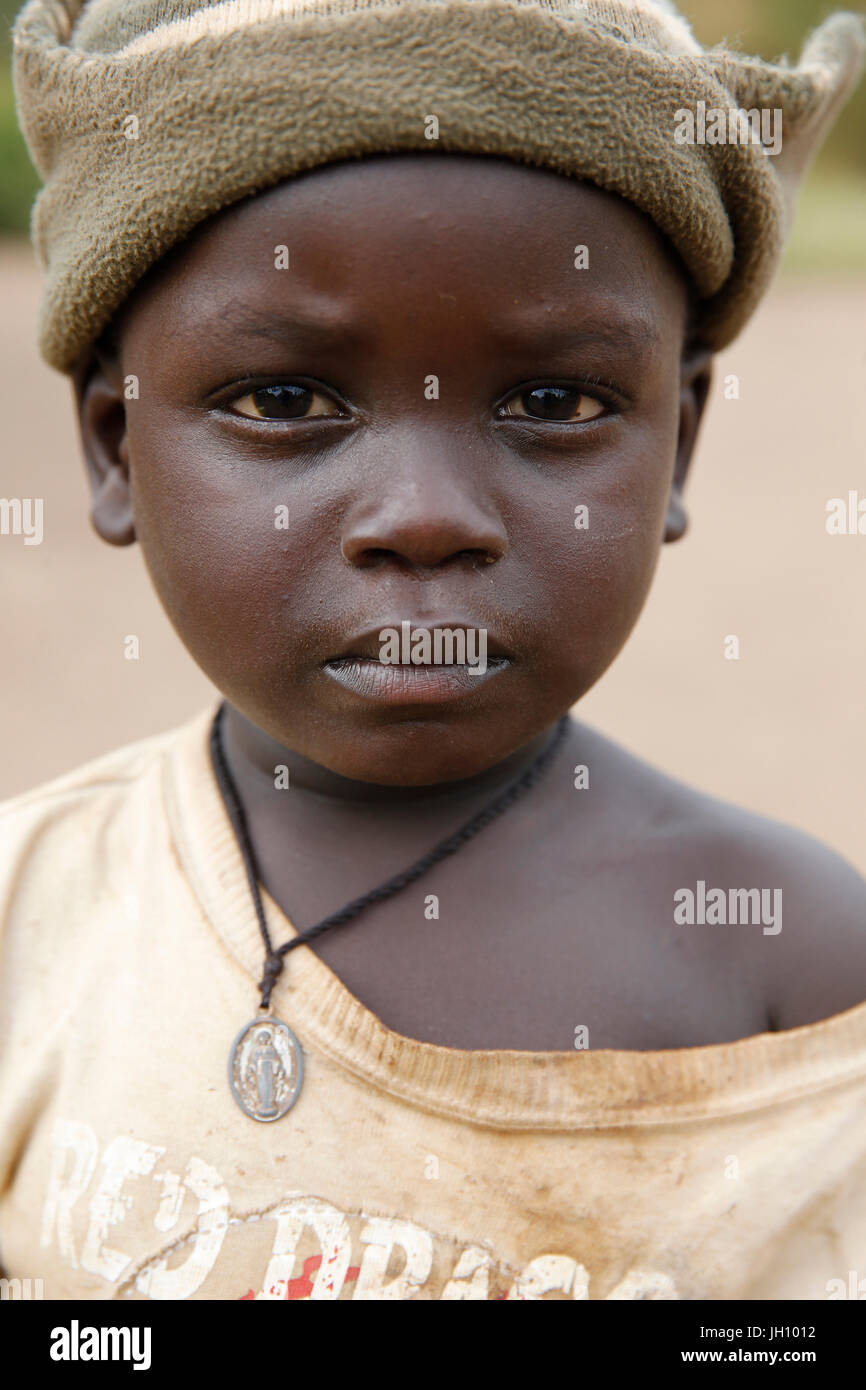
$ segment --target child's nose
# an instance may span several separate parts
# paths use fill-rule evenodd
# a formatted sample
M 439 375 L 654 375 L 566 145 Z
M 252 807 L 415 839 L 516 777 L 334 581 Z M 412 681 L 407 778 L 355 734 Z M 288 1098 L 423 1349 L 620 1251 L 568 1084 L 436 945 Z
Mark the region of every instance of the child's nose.
M 373 497 L 366 488 L 348 508 L 344 518 L 341 540 L 342 555 L 354 566 L 365 567 L 388 558 L 416 567 L 438 567 L 460 557 L 493 563 L 507 553 L 508 539 L 503 520 L 491 499 L 481 498 L 470 484 L 428 457 L 423 469 L 406 468 L 398 478 L 393 470 L 384 471 Z

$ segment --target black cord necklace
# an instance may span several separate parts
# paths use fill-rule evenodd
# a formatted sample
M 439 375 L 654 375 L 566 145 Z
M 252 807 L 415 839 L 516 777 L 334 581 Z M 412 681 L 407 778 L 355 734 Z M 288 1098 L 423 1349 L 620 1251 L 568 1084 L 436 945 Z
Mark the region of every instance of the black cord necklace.
M 238 1032 L 229 1055 L 229 1084 L 236 1103 L 250 1118 L 271 1123 L 285 1115 L 298 1098 L 303 1078 L 303 1055 L 298 1040 L 287 1024 L 273 1017 L 270 999 L 273 988 L 284 967 L 284 957 L 297 946 L 305 945 L 332 928 L 350 922 L 372 903 L 384 901 L 414 882 L 429 869 L 459 849 L 530 790 L 549 767 L 567 730 L 568 716 L 562 716 L 551 740 L 528 768 L 452 834 L 439 842 L 418 861 L 275 949 L 272 944 L 259 889 L 260 876 L 242 804 L 225 757 L 221 732 L 226 703 L 222 702 L 215 716 L 210 733 L 210 752 L 215 775 L 241 851 L 265 950 L 264 976 L 260 982 L 261 1001 L 259 1016 Z

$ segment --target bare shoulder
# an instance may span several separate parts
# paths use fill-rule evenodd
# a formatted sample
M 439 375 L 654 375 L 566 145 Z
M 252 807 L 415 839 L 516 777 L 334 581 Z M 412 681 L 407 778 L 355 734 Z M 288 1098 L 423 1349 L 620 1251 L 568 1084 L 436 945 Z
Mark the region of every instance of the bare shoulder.
M 706 831 L 714 838 L 713 866 L 720 883 L 740 891 L 727 901 L 745 905 L 743 890 L 760 888 L 760 901 L 750 900 L 758 909 L 760 941 L 757 932 L 748 940 L 750 964 L 760 973 L 769 1015 L 778 1029 L 793 1028 L 833 1016 L 866 1001 L 866 881 L 843 856 L 803 831 L 724 803 L 711 803 L 706 809 Z
M 775 1028 L 789 1029 L 834 1016 L 866 1001 L 866 880 L 842 855 L 803 831 L 700 792 L 627 753 L 596 733 L 583 729 L 584 747 L 606 770 L 612 785 L 611 803 L 603 813 L 610 832 L 627 845 L 642 867 L 645 881 L 676 897 L 681 921 L 707 925 L 698 939 L 733 962 L 750 982 L 758 985 Z

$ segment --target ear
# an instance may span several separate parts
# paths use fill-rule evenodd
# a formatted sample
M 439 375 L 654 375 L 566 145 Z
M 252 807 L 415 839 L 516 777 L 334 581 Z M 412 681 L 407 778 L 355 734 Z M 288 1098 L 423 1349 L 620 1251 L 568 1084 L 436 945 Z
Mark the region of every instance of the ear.
M 126 416 L 120 363 L 96 350 L 73 374 L 79 429 L 92 500 L 91 522 L 100 537 L 112 545 L 129 545 L 135 541 L 130 489 Z
M 680 539 L 687 529 L 688 519 L 683 500 L 683 492 L 712 378 L 712 353 L 710 349 L 692 348 L 685 351 L 681 368 L 679 428 L 674 474 L 669 498 L 664 537 L 666 543 Z

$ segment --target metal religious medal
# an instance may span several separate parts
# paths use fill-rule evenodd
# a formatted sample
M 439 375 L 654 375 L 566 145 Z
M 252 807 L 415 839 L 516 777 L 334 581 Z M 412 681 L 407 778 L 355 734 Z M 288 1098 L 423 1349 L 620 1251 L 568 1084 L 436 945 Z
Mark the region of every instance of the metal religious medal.
M 236 1103 L 248 1117 L 261 1122 L 272 1122 L 284 1116 L 293 1105 L 299 1094 L 303 1077 L 303 1062 L 301 1048 L 297 1038 L 287 1025 L 263 1010 L 260 1017 L 247 1024 L 237 1035 L 230 1052 L 228 1070 L 230 1087 Z

